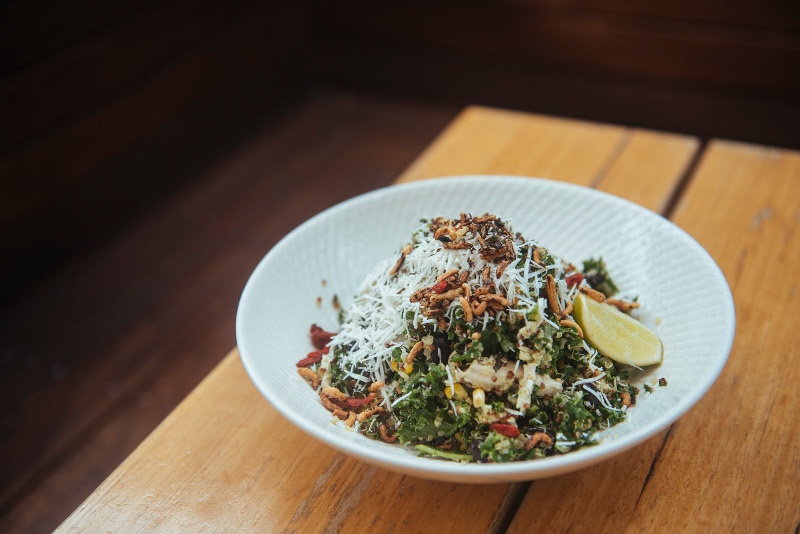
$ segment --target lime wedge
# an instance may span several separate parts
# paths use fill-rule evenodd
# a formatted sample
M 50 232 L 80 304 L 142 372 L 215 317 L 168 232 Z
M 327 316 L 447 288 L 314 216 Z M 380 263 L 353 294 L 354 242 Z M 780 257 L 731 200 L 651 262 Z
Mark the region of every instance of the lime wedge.
M 618 362 L 641 367 L 661 363 L 663 356 L 663 345 L 657 336 L 640 322 L 620 311 L 614 306 L 591 299 L 580 293 L 575 299 L 573 316 L 583 331 L 586 341 L 602 354 Z

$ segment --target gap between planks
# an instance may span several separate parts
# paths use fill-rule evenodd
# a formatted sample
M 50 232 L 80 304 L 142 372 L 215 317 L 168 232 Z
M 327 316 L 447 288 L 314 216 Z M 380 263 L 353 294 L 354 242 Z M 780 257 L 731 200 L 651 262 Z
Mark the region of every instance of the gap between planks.
M 523 501 L 532 483 L 531 481 L 523 482 L 511 483 L 488 530 L 488 534 L 501 534 L 507 532 Z
M 672 193 L 665 204 L 661 213 L 661 215 L 671 221 L 675 210 L 680 200 L 685 193 L 691 178 L 695 173 L 701 161 L 707 145 L 707 140 L 703 139 L 698 139 L 699 143 L 697 149 L 690 159 L 684 170 L 681 174 Z

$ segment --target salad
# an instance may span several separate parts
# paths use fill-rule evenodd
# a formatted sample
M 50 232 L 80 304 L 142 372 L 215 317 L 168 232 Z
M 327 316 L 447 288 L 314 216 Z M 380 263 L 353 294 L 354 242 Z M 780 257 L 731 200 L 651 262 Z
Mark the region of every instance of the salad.
M 599 351 L 585 334 L 574 304 L 590 300 L 623 315 L 640 306 L 635 299 L 622 298 L 602 259 L 588 259 L 579 267 L 554 256 L 538 242 L 513 232 L 507 222 L 494 215 L 474 216 L 463 214 L 454 219 L 439 217 L 423 221 L 397 255 L 382 262 L 362 283 L 348 308 L 341 310 L 339 330 L 332 333 L 312 324 L 309 335 L 316 349 L 297 363 L 298 371 L 318 393 L 322 405 L 346 425 L 369 437 L 415 447 L 420 454 L 461 462 L 503 462 L 534 459 L 573 451 L 596 443 L 593 435 L 624 420 L 628 409 L 635 405 L 639 389 L 629 382 L 632 360 Z

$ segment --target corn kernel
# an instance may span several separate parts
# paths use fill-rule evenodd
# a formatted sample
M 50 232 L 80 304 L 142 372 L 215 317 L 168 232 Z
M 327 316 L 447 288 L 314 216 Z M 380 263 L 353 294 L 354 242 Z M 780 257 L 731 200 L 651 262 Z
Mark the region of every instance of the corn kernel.
M 396 372 L 398 371 L 398 365 L 397 361 L 392 360 L 390 364 L 391 369 Z
M 473 406 L 477 408 L 484 406 L 485 402 L 485 393 L 483 389 L 479 388 L 475 388 L 472 394 Z
M 403 369 L 406 374 L 410 375 L 413 370 L 413 363 L 408 363 L 406 364 L 405 364 Z
M 454 397 L 458 400 L 463 400 L 467 398 L 467 393 L 464 387 L 461 384 L 457 383 L 454 386 L 454 391 L 450 388 L 449 384 L 445 389 L 445 394 L 448 399 L 452 399 Z

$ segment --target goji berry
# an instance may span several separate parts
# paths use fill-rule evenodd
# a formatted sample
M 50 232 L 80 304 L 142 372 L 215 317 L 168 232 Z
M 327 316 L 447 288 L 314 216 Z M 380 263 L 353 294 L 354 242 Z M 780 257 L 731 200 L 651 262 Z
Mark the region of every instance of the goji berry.
M 513 438 L 519 436 L 520 431 L 517 427 L 510 424 L 502 423 L 490 423 L 490 429 L 498 433 L 508 437 Z
M 432 286 L 431 289 L 434 293 L 440 294 L 444 292 L 447 288 L 448 286 L 448 282 L 446 281 L 442 281 Z
M 310 334 L 312 343 L 316 349 L 320 349 L 324 348 L 331 340 L 335 334 L 328 332 L 324 330 L 316 324 L 312 324 L 310 328 Z
M 567 276 L 565 280 L 568 286 L 571 287 L 580 284 L 584 278 L 583 274 L 579 273 L 576 273 L 571 275 Z
M 325 348 L 315 351 L 308 353 L 306 357 L 298 361 L 296 364 L 297 367 L 308 367 L 315 363 L 320 362 L 324 354 L 328 354 L 330 347 L 325 347 Z
M 350 408 L 359 409 L 363 408 L 363 407 L 372 402 L 375 399 L 371 397 L 360 398 L 350 397 L 346 399 L 346 403 Z

